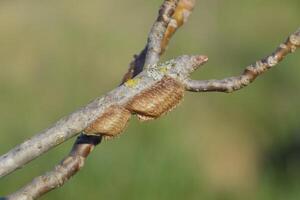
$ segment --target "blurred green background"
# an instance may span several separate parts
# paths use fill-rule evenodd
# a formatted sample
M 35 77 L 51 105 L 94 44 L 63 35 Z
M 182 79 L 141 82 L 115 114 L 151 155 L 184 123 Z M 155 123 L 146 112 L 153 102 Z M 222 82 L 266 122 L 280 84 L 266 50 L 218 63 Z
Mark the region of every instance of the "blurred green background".
M 300 125 L 299 121 L 300 105 L 300 51 L 288 58 L 277 67 L 261 77 L 249 87 L 233 94 L 209 93 L 187 93 L 184 102 L 172 112 L 158 120 L 146 123 L 140 123 L 134 118 L 124 134 L 118 139 L 101 143 L 88 159 L 84 169 L 64 186 L 46 195 L 43 199 L 106 199 L 110 200 L 127 199 L 133 200 L 172 199 L 206 199 L 210 200 L 237 199 L 300 199 Z M 119 84 L 122 76 L 125 72 L 133 54 L 138 53 L 144 46 L 148 32 L 155 18 L 162 0 L 143 1 L 135 0 L 89 0 L 85 1 L 57 0 L 46 1 L 28 0 L 0 0 L 0 155 L 13 147 L 94 98 L 107 92 Z M 197 5 L 187 24 L 175 35 L 163 60 L 169 59 L 183 54 L 204 54 L 209 56 L 210 62 L 192 76 L 196 79 L 220 78 L 238 74 L 249 64 L 273 51 L 278 44 L 299 27 L 300 11 L 300 0 L 255 0 L 251 1 L 229 0 L 198 0 Z M 14 191 L 34 177 L 52 168 L 69 150 L 74 139 L 41 157 L 20 170 L 0 180 L 0 196 Z

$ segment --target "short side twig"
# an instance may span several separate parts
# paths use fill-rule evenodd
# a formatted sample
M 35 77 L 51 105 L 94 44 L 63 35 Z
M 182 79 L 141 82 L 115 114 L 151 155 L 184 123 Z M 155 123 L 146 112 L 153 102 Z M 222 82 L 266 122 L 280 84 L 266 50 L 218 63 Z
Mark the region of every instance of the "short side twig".
M 246 68 L 242 75 L 233 77 L 226 78 L 221 80 L 188 80 L 185 82 L 186 90 L 194 92 L 231 92 L 242 89 L 247 86 L 257 78 L 257 77 L 276 65 L 285 58 L 285 56 L 296 51 L 296 49 L 300 47 L 300 27 L 296 32 L 290 35 L 287 40 L 276 49 L 275 52 L 251 65 Z
M 100 144 L 102 137 L 100 136 L 94 136 L 80 135 L 77 139 L 70 153 L 51 171 L 43 175 L 36 178 L 30 183 L 20 189 L 16 192 L 3 199 L 8 200 L 31 200 L 36 199 L 40 197 L 44 194 L 61 186 L 67 181 L 82 168 L 84 164 L 86 159 L 96 145 Z

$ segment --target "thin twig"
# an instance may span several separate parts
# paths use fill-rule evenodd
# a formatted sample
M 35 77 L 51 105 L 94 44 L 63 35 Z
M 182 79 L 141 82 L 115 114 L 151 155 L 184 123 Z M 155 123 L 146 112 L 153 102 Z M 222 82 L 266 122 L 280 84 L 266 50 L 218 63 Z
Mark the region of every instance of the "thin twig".
M 159 61 L 162 50 L 161 45 L 162 47 L 162 41 L 163 39 L 169 23 L 179 1 L 180 0 L 166 0 L 162 6 L 159 12 L 159 15 L 156 21 L 152 27 L 152 28 L 148 37 L 147 50 L 147 52 L 144 66 L 153 65 L 157 63 Z
M 128 71 L 124 76 L 122 82 L 123 83 L 130 79 L 134 77 L 142 71 L 144 67 L 150 64 L 154 64 L 158 62 L 160 57 L 161 48 L 162 41 L 167 28 L 173 14 L 177 6 L 179 0 L 165 0 L 161 7 L 160 8 L 159 13 L 157 19 L 153 25 L 148 36 L 148 40 L 146 45 L 139 55 L 134 55 L 134 60 L 130 63 Z
M 37 177 L 31 182 L 14 193 L 6 197 L 5 200 L 31 200 L 36 199 L 47 193 L 52 190 L 56 189 L 64 184 L 83 167 L 86 159 L 93 149 L 97 145 L 101 142 L 102 136 L 89 136 L 81 134 L 77 139 L 70 153 L 51 171 L 41 176 Z
M 285 56 L 296 51 L 296 49 L 300 47 L 300 27 L 296 32 L 290 35 L 286 41 L 282 44 L 270 55 L 264 58 L 249 66 L 244 70 L 243 74 L 239 76 L 231 77 L 220 80 L 187 80 L 185 84 L 186 86 L 186 90 L 194 92 L 231 92 L 242 89 L 247 86 L 257 78 L 257 77 L 273 67 L 283 60 Z
M 179 28 L 187 22 L 190 15 L 195 6 L 196 1 L 194 0 L 180 0 L 177 6 L 169 24 L 163 38 L 161 45 L 161 50 L 160 54 L 163 54 L 167 48 L 168 45 L 171 38 Z
M 168 45 L 171 38 L 178 29 L 185 23 L 186 23 L 192 11 L 195 6 L 195 0 L 180 0 L 178 1 L 171 1 L 167 3 L 169 1 L 165 1 L 165 6 L 162 6 L 159 13 L 160 16 L 166 16 L 164 17 L 158 17 L 157 22 L 153 26 L 149 34 L 148 42 L 143 50 L 137 55 L 135 55 L 133 61 L 130 63 L 128 71 L 124 76 L 122 82 L 123 83 L 139 74 L 147 64 L 155 64 L 155 60 L 159 61 L 159 56 L 161 56 L 165 51 Z M 155 28 L 158 24 L 160 28 L 159 34 L 155 37 L 151 36 L 156 34 L 158 28 Z M 147 58 L 154 58 L 145 65 L 146 60 L 146 56 Z M 158 49 L 155 51 L 149 51 L 149 50 L 149 46 L 154 46 L 150 49 Z M 169 16 L 170 13 L 173 13 L 171 19 Z M 174 12 L 174 6 L 177 7 Z M 156 42 L 152 42 L 153 38 Z M 162 19 L 167 18 L 164 20 Z

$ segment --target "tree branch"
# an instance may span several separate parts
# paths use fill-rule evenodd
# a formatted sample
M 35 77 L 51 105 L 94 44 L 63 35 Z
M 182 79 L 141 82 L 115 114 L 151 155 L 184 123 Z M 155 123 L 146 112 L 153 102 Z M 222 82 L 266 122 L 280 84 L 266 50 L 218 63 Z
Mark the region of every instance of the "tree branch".
M 285 58 L 285 56 L 296 51 L 296 49 L 300 47 L 300 27 L 296 32 L 290 35 L 286 41 L 282 44 L 270 55 L 266 57 L 247 67 L 244 71 L 240 76 L 231 77 L 220 80 L 191 80 L 189 79 L 185 81 L 186 90 L 194 92 L 231 92 L 242 89 L 247 86 L 255 80 L 258 76 L 262 74 L 276 65 Z
M 289 37 L 287 41 L 278 48 L 272 55 L 265 58 L 248 67 L 241 76 L 227 78 L 222 80 L 212 80 L 198 81 L 188 79 L 189 74 L 199 66 L 207 61 L 207 57 L 203 56 L 182 56 L 178 58 L 159 65 L 157 63 L 160 57 L 166 49 L 170 39 L 177 29 L 185 23 L 195 4 L 195 0 L 165 0 L 160 9 L 159 15 L 149 34 L 147 44 L 143 51 L 138 55 L 130 65 L 129 70 L 124 77 L 121 85 L 104 96 L 96 99 L 85 107 L 62 119 L 50 128 L 33 137 L 10 151 L 6 154 L 0 157 L 0 178 L 21 167 L 42 154 L 81 132 L 91 125 L 96 119 L 105 114 L 105 111 L 113 105 L 125 106 L 136 96 L 143 94 L 154 86 L 166 76 L 176 79 L 179 86 L 184 84 L 186 90 L 197 92 L 213 91 L 226 92 L 231 92 L 242 88 L 250 84 L 258 76 L 281 61 L 286 55 L 296 50 L 300 45 L 300 29 Z M 70 153 L 51 171 L 43 175 L 38 177 L 15 193 L 8 196 L 5 199 L 13 200 L 18 199 L 30 200 L 35 199 L 52 190 L 61 186 L 75 174 L 79 171 L 84 164 L 87 157 L 96 145 L 101 142 L 102 135 L 90 136 L 84 134 L 78 137 Z M 170 110 L 173 105 L 165 104 Z M 156 92 L 163 96 L 162 91 Z M 135 80 L 129 80 L 136 76 Z M 163 89 L 168 90 L 168 86 Z M 155 87 L 157 90 L 161 87 Z
M 57 188 L 64 184 L 75 174 L 82 168 L 88 155 L 92 152 L 93 148 L 101 142 L 102 136 L 94 136 L 80 135 L 77 139 L 75 144 L 74 144 L 72 149 L 68 156 L 63 159 L 60 164 L 59 164 L 50 172 L 44 174 L 44 175 L 37 177 L 31 182 L 14 193 L 10 195 L 5 198 L 7 200 L 31 200 L 36 199 L 40 197 L 48 192 Z
M 0 157 L 0 178 L 14 171 L 58 145 L 75 136 L 83 130 L 101 114 L 105 108 L 111 104 L 110 98 L 115 100 L 120 98 L 109 95 L 102 98 L 98 98 L 83 108 L 60 120 L 51 127 L 45 130 L 14 148 L 4 155 Z M 156 61 L 160 54 L 156 50 L 160 45 L 163 35 L 166 30 L 169 20 L 175 9 L 178 2 L 178 0 L 165 0 L 160 9 L 159 15 L 150 32 L 147 45 L 148 47 L 146 52 L 142 51 L 142 54 L 145 54 L 147 62 L 148 63 Z M 133 71 L 135 75 L 140 73 L 144 64 L 140 64 L 135 67 Z M 141 58 L 136 56 L 134 63 L 139 63 Z M 118 102 L 118 100 L 113 102 Z
M 148 40 L 146 45 L 144 49 L 141 51 L 139 55 L 134 55 L 134 60 L 130 63 L 128 71 L 124 76 L 122 82 L 123 83 L 139 74 L 143 69 L 145 65 L 146 66 L 150 64 L 154 64 L 158 62 L 160 57 L 161 49 L 160 47 L 165 33 L 172 16 L 176 8 L 179 1 L 180 0 L 165 0 L 161 7 L 160 7 L 158 16 L 155 22 L 152 27 L 148 36 Z
M 134 56 L 134 60 L 130 63 L 128 71 L 124 76 L 122 82 L 123 83 L 139 74 L 143 70 L 144 66 L 151 65 L 157 63 L 160 57 L 165 51 L 172 36 L 173 36 L 177 29 L 181 27 L 187 20 L 193 9 L 195 5 L 195 0 L 181 0 L 177 1 L 165 1 L 161 8 L 159 12 L 159 16 L 153 26 L 149 34 L 148 41 L 144 49 L 139 54 Z
M 160 54 L 163 54 L 167 48 L 168 45 L 171 38 L 179 28 L 187 22 L 190 15 L 195 6 L 196 1 L 194 0 L 180 0 L 177 7 L 176 8 L 174 14 L 173 14 L 170 22 L 164 35 L 161 45 L 161 50 Z
M 139 95 L 148 91 L 163 80 L 166 77 L 171 77 L 166 81 L 170 80 L 169 87 L 174 82 L 183 86 L 183 81 L 199 66 L 207 61 L 207 56 L 189 56 L 185 55 L 158 65 L 155 65 L 148 67 L 136 77 L 135 81 L 139 81 L 134 86 L 127 82 L 109 93 L 103 97 L 97 99 L 81 110 L 71 115 L 71 120 L 63 120 L 51 129 L 55 130 L 59 130 L 63 127 L 62 123 L 70 124 L 72 122 L 76 124 L 76 120 L 83 124 L 81 116 L 98 114 L 98 116 L 105 116 L 105 111 L 110 108 L 110 106 L 118 105 L 121 107 L 129 107 L 131 102 Z M 100 136 L 84 137 L 84 142 L 81 136 L 76 142 L 69 156 L 64 159 L 61 164 L 52 171 L 47 173 L 43 176 L 39 177 L 14 194 L 10 195 L 10 199 L 17 199 L 21 197 L 25 200 L 32 200 L 53 189 L 60 186 L 80 169 L 89 153 L 98 142 L 93 142 L 95 139 L 100 141 Z M 28 147 L 24 151 L 30 152 L 35 150 L 37 139 L 27 141 L 26 146 Z M 8 158 L 10 157 L 4 157 L 1 164 L 9 170 L 10 170 L 11 163 L 16 161 Z M 19 153 L 17 151 L 10 155 L 9 153 L 5 155 L 13 156 Z M 170 89 L 165 86 L 166 91 Z M 96 120 L 86 119 L 87 120 L 95 121 Z M 26 158 L 30 156 L 25 154 Z M 1 169 L 5 174 L 5 170 Z M 44 146 L 38 146 L 41 148 Z
M 92 136 L 82 135 L 77 138 L 69 155 L 58 165 L 52 171 L 47 173 L 42 176 L 36 178 L 31 182 L 16 192 L 6 197 L 5 199 L 36 199 L 46 193 L 56 188 L 61 186 L 74 175 L 79 171 L 84 164 L 85 160 L 94 147 L 101 142 L 102 136 Z M 153 46 L 153 50 L 159 43 L 162 47 L 162 38 L 167 38 L 163 36 L 165 33 L 169 23 L 171 14 L 174 13 L 174 9 L 177 7 L 178 1 L 170 1 L 166 0 L 161 7 L 157 20 L 149 34 L 148 43 L 144 49 L 139 56 L 136 56 L 134 60 L 130 65 L 131 66 L 127 74 L 130 74 L 124 76 L 123 81 L 124 82 L 129 79 L 132 78 L 141 72 L 145 64 L 147 55 L 151 59 L 155 58 L 155 53 L 158 57 L 163 53 L 160 53 L 149 50 L 149 46 Z M 5 172 L 6 174 L 12 171 L 19 164 L 15 164 L 13 168 L 11 168 Z M 28 158 L 25 160 L 22 159 L 20 164 L 28 162 L 33 158 Z M 11 158 L 10 154 L 6 154 L 3 158 Z M 161 36 L 159 37 L 153 37 L 152 35 Z M 14 151 L 12 155 L 17 155 Z M 17 150 L 23 149 L 18 147 Z M 41 145 L 37 148 L 41 149 Z M 157 40 L 156 42 L 151 40 Z M 154 60 L 150 61 L 154 63 Z M 0 165 L 1 163 L 1 157 L 0 159 Z

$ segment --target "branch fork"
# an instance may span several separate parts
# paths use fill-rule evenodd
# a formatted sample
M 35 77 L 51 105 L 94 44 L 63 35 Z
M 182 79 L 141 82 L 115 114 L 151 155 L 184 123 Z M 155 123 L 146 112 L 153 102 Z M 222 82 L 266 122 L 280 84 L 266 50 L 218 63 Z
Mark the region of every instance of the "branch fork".
M 285 56 L 296 51 L 300 46 L 300 28 L 294 33 L 271 54 L 264 58 L 247 67 L 241 75 L 218 80 L 190 80 L 189 75 L 209 59 L 205 56 L 182 56 L 167 62 L 161 64 L 157 64 L 161 56 L 165 51 L 171 38 L 174 34 L 187 20 L 195 5 L 195 0 L 165 0 L 160 8 L 159 14 L 149 34 L 145 48 L 139 54 L 135 56 L 122 80 L 122 84 L 103 97 L 99 97 L 84 107 L 57 122 L 56 124 L 24 142 L 0 157 L 0 178 L 9 174 L 58 145 L 75 136 L 82 133 L 76 140 L 70 153 L 51 171 L 34 179 L 16 192 L 1 199 L 12 200 L 32 200 L 40 197 L 50 191 L 61 186 L 74 175 L 83 167 L 87 157 L 103 138 L 115 135 L 105 135 L 105 130 L 111 121 L 106 121 L 102 124 L 93 124 L 112 106 L 117 105 L 125 109 L 129 117 L 133 114 L 137 114 L 141 120 L 155 119 L 175 107 L 183 96 L 184 90 L 195 92 L 234 92 L 247 86 L 257 78 L 257 77 L 276 65 L 285 58 Z M 141 113 L 139 109 L 150 109 L 152 113 Z M 122 121 L 114 121 L 112 125 L 119 124 Z M 153 107 L 161 104 L 161 107 Z M 98 134 L 99 130 L 103 134 Z

